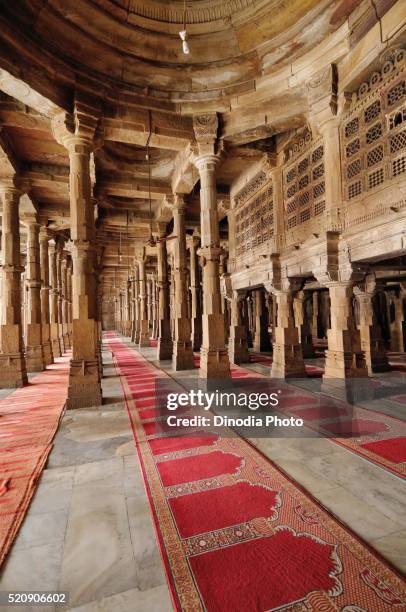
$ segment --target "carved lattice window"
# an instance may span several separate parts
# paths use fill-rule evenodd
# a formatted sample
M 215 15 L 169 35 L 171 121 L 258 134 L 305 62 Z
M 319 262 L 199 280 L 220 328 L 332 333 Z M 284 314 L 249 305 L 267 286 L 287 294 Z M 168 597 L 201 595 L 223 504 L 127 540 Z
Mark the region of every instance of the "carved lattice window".
M 325 202 L 320 200 L 324 195 L 324 181 L 319 180 L 324 177 L 324 147 L 318 142 L 313 142 L 310 140 L 303 149 L 296 154 L 296 159 L 290 163 L 284 172 L 284 190 L 285 208 L 287 219 L 287 229 L 291 229 L 302 223 L 306 222 L 316 215 L 321 214 L 325 208 Z
M 404 57 L 404 51 L 399 51 L 393 59 L 385 64 L 381 73 L 374 73 L 375 77 L 361 86 L 353 108 L 343 119 L 341 126 L 341 140 L 344 193 L 347 200 L 362 197 L 364 193 L 382 186 L 387 181 L 394 179 L 405 172 L 406 142 L 406 87 Z
M 241 256 L 250 250 L 260 245 L 273 236 L 273 188 L 268 179 L 268 185 L 264 190 L 263 183 L 262 173 L 260 173 L 241 190 L 237 195 L 235 199 L 238 203 L 235 215 L 236 223 L 236 255 Z

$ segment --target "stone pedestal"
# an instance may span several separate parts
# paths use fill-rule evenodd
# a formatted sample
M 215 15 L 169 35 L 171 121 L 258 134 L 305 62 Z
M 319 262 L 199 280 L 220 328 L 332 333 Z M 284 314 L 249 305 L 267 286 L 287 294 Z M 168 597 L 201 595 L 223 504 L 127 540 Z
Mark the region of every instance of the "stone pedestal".
M 271 378 L 300 378 L 306 376 L 302 350 L 299 340 L 298 331 L 294 321 L 293 304 L 294 294 L 292 290 L 274 291 L 277 305 L 277 325 L 275 329 L 273 351 L 273 359 L 271 373 Z
M 269 321 L 268 312 L 265 306 L 265 298 L 263 290 L 259 289 L 255 293 L 255 333 L 253 341 L 253 348 L 255 352 L 270 351 L 271 349 L 268 328 Z
M 157 254 L 158 294 L 158 332 L 157 355 L 157 360 L 167 360 L 172 359 L 172 353 L 173 347 L 172 342 L 170 321 L 169 284 L 168 279 L 167 256 L 166 242 L 163 240 L 159 240 L 157 246 Z
M 53 361 L 53 356 L 50 335 L 50 316 L 49 303 L 50 299 L 49 270 L 49 260 L 48 243 L 49 237 L 46 228 L 40 228 L 40 263 L 41 285 L 40 300 L 41 298 L 41 312 L 42 334 L 42 338 L 44 361 L 45 366 L 50 365 Z
M 195 162 L 199 172 L 201 184 L 201 248 L 199 252 L 202 259 L 203 273 L 203 305 L 202 326 L 203 332 L 200 356 L 200 376 L 204 378 L 222 378 L 230 376 L 230 368 L 228 352 L 225 346 L 224 316 L 221 309 L 221 302 L 219 268 L 220 254 L 221 254 L 216 193 L 215 169 L 218 162 L 218 156 L 208 154 L 199 156 Z
M 26 360 L 27 370 L 35 372 L 44 370 L 45 364 L 42 342 L 41 298 L 40 248 L 39 241 L 39 234 L 40 226 L 35 219 L 26 219 L 27 227 L 27 252 L 26 275 L 26 283 L 28 290 L 28 295 L 26 315 Z
M 247 330 L 244 324 L 242 309 L 242 299 L 235 291 L 233 297 L 230 303 L 231 309 L 231 321 L 228 347 L 228 351 L 230 363 L 239 364 L 249 362 L 249 355 L 247 337 Z
M 355 325 L 352 305 L 353 293 L 353 284 L 336 282 L 329 285 L 329 289 L 331 306 L 331 327 L 328 331 L 328 349 L 326 352 L 326 357 L 324 379 L 341 379 L 367 376 L 367 370 L 365 361 L 365 357 L 361 349 L 360 335 Z
M 186 233 L 184 215 L 185 209 L 183 197 L 179 195 L 175 195 L 173 212 L 174 224 L 174 233 L 176 237 L 173 251 L 174 259 L 173 263 L 174 267 L 175 296 L 174 305 L 174 334 L 173 347 L 172 366 L 175 371 L 191 369 L 194 367 L 193 354 L 191 339 L 191 324 L 188 311 L 187 290 L 187 286 L 186 277 L 187 273 L 186 250 Z
M 11 388 L 20 387 L 27 383 L 26 363 L 23 348 L 21 317 L 21 274 L 23 270 L 20 263 L 19 203 L 21 192 L 12 185 L 0 184 L 0 196 L 3 204 L 2 221 L 2 241 L 1 262 L 2 266 L 1 283 L 0 355 L 0 388 Z

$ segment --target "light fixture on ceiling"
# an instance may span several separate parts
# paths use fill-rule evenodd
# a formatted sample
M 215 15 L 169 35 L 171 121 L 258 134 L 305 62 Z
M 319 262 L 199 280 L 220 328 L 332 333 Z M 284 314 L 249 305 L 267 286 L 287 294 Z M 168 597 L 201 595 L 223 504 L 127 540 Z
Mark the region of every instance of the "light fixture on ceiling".
M 188 37 L 186 29 L 186 0 L 184 0 L 183 21 L 183 28 L 184 29 L 179 32 L 180 39 L 181 37 L 183 53 L 187 55 L 191 52 L 190 51 L 189 45 L 187 41 Z

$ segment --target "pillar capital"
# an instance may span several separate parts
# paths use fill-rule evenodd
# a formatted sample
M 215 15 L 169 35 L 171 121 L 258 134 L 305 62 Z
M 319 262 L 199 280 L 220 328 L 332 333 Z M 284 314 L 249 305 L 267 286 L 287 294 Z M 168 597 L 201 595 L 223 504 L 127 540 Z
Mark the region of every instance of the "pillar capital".
M 76 91 L 75 94 L 73 113 L 61 112 L 54 115 L 51 122 L 52 131 L 57 142 L 63 146 L 71 152 L 81 152 L 81 148 L 93 149 L 102 143 L 101 107 L 100 102 L 87 96 L 80 92 Z
M 218 165 L 221 159 L 220 155 L 212 153 L 206 153 L 200 154 L 195 156 L 193 161 L 195 165 L 200 172 L 209 170 L 214 171 Z

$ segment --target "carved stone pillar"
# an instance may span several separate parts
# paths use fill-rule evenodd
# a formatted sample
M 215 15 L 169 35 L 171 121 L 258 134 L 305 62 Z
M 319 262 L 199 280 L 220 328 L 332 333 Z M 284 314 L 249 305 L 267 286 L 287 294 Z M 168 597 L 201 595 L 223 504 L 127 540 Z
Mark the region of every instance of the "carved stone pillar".
M 194 367 L 193 354 L 191 339 L 191 323 L 188 315 L 187 274 L 186 248 L 185 207 L 183 197 L 175 194 L 173 212 L 175 241 L 173 246 L 174 264 L 175 298 L 174 303 L 174 334 L 173 347 L 172 366 L 175 371 L 191 369 Z
M 157 263 L 158 285 L 159 294 L 158 295 L 159 306 L 158 319 L 158 333 L 157 356 L 158 360 L 172 359 L 172 352 L 173 348 L 172 341 L 170 315 L 170 303 L 167 258 L 166 240 L 159 240 L 157 246 Z
M 62 321 L 63 339 L 65 350 L 67 350 L 71 348 L 69 335 L 68 330 L 68 299 L 67 276 L 67 272 L 68 252 L 62 252 L 61 257 L 61 285 L 62 307 Z
M 227 301 L 225 295 L 221 292 L 221 310 L 223 314 L 224 324 L 224 329 L 225 345 L 228 341 L 229 329 L 228 318 Z M 228 256 L 226 252 L 222 252 L 220 255 L 219 270 L 220 279 L 227 273 L 227 258 Z
M 394 352 L 404 352 L 404 342 L 403 323 L 404 319 L 403 304 L 403 296 L 401 290 L 399 294 L 396 289 L 386 293 L 388 318 L 390 337 L 390 350 Z
M 190 247 L 190 276 L 191 298 L 191 317 L 192 333 L 191 331 L 192 347 L 193 351 L 200 351 L 202 340 L 202 321 L 201 298 L 200 273 L 199 260 L 197 253 L 197 249 L 200 242 L 200 236 L 194 235 L 190 237 L 189 245 Z
M 49 259 L 48 242 L 49 238 L 47 230 L 45 228 L 41 228 L 39 237 L 40 245 L 40 263 L 41 285 L 40 297 L 41 301 L 42 342 L 43 348 L 44 362 L 45 366 L 50 365 L 53 361 L 53 356 L 50 335 L 50 295 L 49 272 Z
M 140 309 L 139 316 L 140 334 L 138 343 L 139 347 L 149 347 L 150 345 L 149 337 L 148 318 L 147 305 L 146 282 L 145 259 L 141 258 L 138 263 L 139 263 L 139 291 Z
M 299 335 L 299 340 L 301 344 L 303 357 L 306 358 L 311 358 L 315 356 L 315 354 L 312 343 L 312 330 L 309 305 L 309 300 L 312 299 L 308 292 L 304 291 L 300 291 L 296 294 L 294 302 L 296 325 L 298 327 Z
M 255 291 L 255 316 L 256 320 L 255 325 L 255 334 L 253 344 L 254 351 L 260 352 L 265 351 L 270 351 L 271 347 L 269 337 L 268 327 L 269 323 L 269 316 L 265 304 L 265 299 L 264 292 L 261 288 Z
M 36 218 L 27 218 L 27 250 L 26 273 L 26 284 L 28 292 L 28 296 L 26 315 L 26 363 L 28 371 L 42 371 L 45 367 L 45 363 L 42 342 L 41 294 L 40 250 L 39 237 L 40 224 L 38 223 Z
M 63 299 L 62 278 L 62 265 L 64 256 L 63 255 L 63 245 L 59 240 L 57 243 L 56 257 L 57 273 L 57 287 L 58 291 L 57 298 L 58 322 L 59 341 L 61 346 L 61 351 L 64 352 L 69 348 L 65 344 L 65 327 L 63 319 L 63 305 L 64 297 Z
M 69 152 L 70 164 L 70 189 L 71 235 L 73 242 L 72 258 L 73 262 L 73 341 L 67 404 L 69 408 L 76 408 L 100 405 L 102 400 L 97 343 L 96 289 L 94 271 L 94 242 L 95 234 L 93 205 L 91 195 L 90 159 L 91 153 L 91 142 L 85 138 L 73 135 L 63 141 Z
M 3 206 L 2 219 L 2 241 L 1 262 L 2 266 L 1 285 L 0 365 L 0 388 L 11 388 L 20 387 L 27 383 L 27 375 L 23 344 L 21 316 L 21 274 L 23 270 L 20 264 L 19 204 L 21 192 L 12 185 L 0 184 L 0 194 Z
M 215 170 L 219 159 L 214 155 L 202 155 L 196 159 L 195 163 L 199 171 L 201 186 L 201 248 L 199 252 L 202 258 L 203 268 L 203 287 L 202 344 L 200 354 L 200 376 L 204 378 L 221 378 L 230 376 L 230 368 L 228 354 L 225 344 L 224 318 L 221 308 L 221 300 L 219 270 L 219 264 L 221 251 L 220 244 L 217 206 L 216 199 L 216 189 Z
M 333 378 L 340 379 L 367 376 L 367 371 L 364 355 L 361 350 L 360 334 L 355 325 L 352 303 L 353 297 L 353 282 L 333 282 L 328 285 L 331 304 L 331 328 L 327 331 L 328 341 L 328 349 L 326 353 L 325 372 L 324 379 Z
M 147 299 L 147 313 L 148 323 L 149 337 L 152 337 L 153 333 L 153 320 L 152 287 L 152 282 L 150 276 L 148 276 L 146 281 Z
M 311 326 L 312 332 L 312 336 L 314 339 L 318 339 L 318 326 L 319 306 L 319 293 L 317 290 L 312 292 L 312 321 Z
M 375 372 L 381 372 L 390 370 L 389 364 L 382 336 L 380 325 L 374 309 L 373 299 L 377 289 L 375 278 L 371 275 L 368 275 L 364 283 L 357 286 L 354 289 L 359 305 L 360 311 L 360 331 L 361 349 L 364 354 L 367 369 L 369 376 Z
M 55 239 L 49 240 L 49 262 L 50 284 L 50 334 L 52 351 L 54 358 L 62 355 L 59 330 L 58 309 L 58 297 L 57 274 L 57 256 Z
M 139 296 L 140 292 L 139 277 L 139 270 L 138 263 L 136 262 L 133 269 L 134 285 L 134 328 L 133 335 L 132 339 L 135 344 L 139 344 L 140 334 L 140 303 Z
M 249 356 L 247 336 L 247 329 L 244 323 L 244 317 L 243 310 L 245 295 L 239 295 L 237 291 L 234 291 L 230 304 L 231 308 L 231 321 L 228 347 L 229 359 L 231 363 L 238 364 L 249 362 Z
M 69 346 L 72 347 L 72 270 L 72 261 L 70 256 L 68 260 L 67 271 L 67 290 L 68 294 L 67 299 L 68 303 L 67 308 L 68 306 L 68 328 Z
M 302 350 L 299 340 L 297 327 L 295 325 L 293 306 L 294 295 L 297 290 L 291 283 L 285 283 L 284 289 L 272 291 L 276 299 L 277 309 L 277 323 L 274 335 L 273 356 L 273 360 L 271 372 L 271 377 L 276 378 L 285 378 L 302 377 L 306 376 Z

